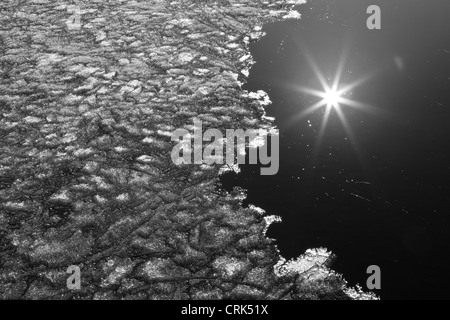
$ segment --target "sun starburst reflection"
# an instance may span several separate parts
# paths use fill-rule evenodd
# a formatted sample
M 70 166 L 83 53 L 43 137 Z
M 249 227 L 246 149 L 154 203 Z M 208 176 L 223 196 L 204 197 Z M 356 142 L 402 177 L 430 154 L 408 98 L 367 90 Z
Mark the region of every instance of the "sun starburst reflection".
M 337 115 L 348 137 L 354 146 L 356 152 L 358 153 L 355 144 L 355 137 L 342 108 L 351 108 L 374 113 L 378 111 L 371 106 L 351 99 L 350 97 L 354 89 L 362 84 L 369 79 L 370 75 L 367 75 L 347 85 L 342 84 L 341 81 L 345 66 L 346 55 L 342 54 L 333 80 L 327 80 L 310 54 L 303 48 L 303 52 L 307 60 L 322 88 L 320 90 L 299 86 L 294 87 L 294 90 L 300 93 L 308 95 L 319 99 L 320 100 L 308 107 L 290 119 L 291 124 L 298 123 L 298 121 L 310 115 L 320 109 L 324 108 L 324 115 L 319 130 L 314 154 L 319 150 L 332 112 Z

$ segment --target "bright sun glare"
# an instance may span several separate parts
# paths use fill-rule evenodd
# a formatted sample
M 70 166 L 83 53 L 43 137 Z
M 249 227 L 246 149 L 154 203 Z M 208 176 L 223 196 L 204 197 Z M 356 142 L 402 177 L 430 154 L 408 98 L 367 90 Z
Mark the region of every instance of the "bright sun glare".
M 369 74 L 347 85 L 341 84 L 341 79 L 344 72 L 346 54 L 342 54 L 338 64 L 334 79 L 326 79 L 311 55 L 304 47 L 300 48 L 306 58 L 309 65 L 312 69 L 321 87 L 316 89 L 308 88 L 296 85 L 292 88 L 301 94 L 319 98 L 319 100 L 310 106 L 304 109 L 292 118 L 288 120 L 288 124 L 293 125 L 302 119 L 312 114 L 323 107 L 324 111 L 322 121 L 318 133 L 315 149 L 319 150 L 324 135 L 328 124 L 331 113 L 336 113 L 343 126 L 349 138 L 353 141 L 355 141 L 351 128 L 341 107 L 347 107 L 365 111 L 376 111 L 372 106 L 350 99 L 353 90 L 370 78 Z
M 304 51 L 305 56 L 308 62 L 319 82 L 321 86 L 320 90 L 298 86 L 295 87 L 295 90 L 301 93 L 319 98 L 320 100 L 305 109 L 295 116 L 290 121 L 295 122 L 313 113 L 319 109 L 323 108 L 325 109 L 323 118 L 319 133 L 319 143 L 323 136 L 332 111 L 336 113 L 340 120 L 349 137 L 353 138 L 352 132 L 347 120 L 342 110 L 342 106 L 368 111 L 374 110 L 371 106 L 362 103 L 351 99 L 346 95 L 351 95 L 352 91 L 368 79 L 368 76 L 359 79 L 354 82 L 347 85 L 341 85 L 341 79 L 344 72 L 345 59 L 344 55 L 341 56 L 335 76 L 331 84 L 327 81 L 314 60 L 310 54 Z
M 323 101 L 327 106 L 331 106 L 335 108 L 339 106 L 339 101 L 340 103 L 342 93 L 334 89 L 328 89 L 330 90 L 326 90 L 323 94 Z

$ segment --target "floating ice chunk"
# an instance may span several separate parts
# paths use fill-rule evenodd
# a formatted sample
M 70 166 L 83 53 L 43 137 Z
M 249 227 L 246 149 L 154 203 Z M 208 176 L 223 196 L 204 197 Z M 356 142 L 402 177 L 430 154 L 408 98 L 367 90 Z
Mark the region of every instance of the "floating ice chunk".
M 203 76 L 210 72 L 210 70 L 208 69 L 197 69 L 193 71 L 194 74 L 198 76 Z
M 228 277 L 232 277 L 239 273 L 245 269 L 247 265 L 246 263 L 235 258 L 233 258 L 221 256 L 221 257 L 217 258 L 213 263 L 213 267 L 223 274 Z
M 115 284 L 117 281 L 123 277 L 131 270 L 132 266 L 132 265 L 128 266 L 120 266 L 115 269 L 107 278 L 102 280 L 101 286 L 104 287 L 105 287 L 111 284 Z
M 192 61 L 194 59 L 194 55 L 190 53 L 186 52 L 182 52 L 184 53 L 180 53 L 178 57 L 179 61 L 183 63 L 187 63 Z
M 201 87 L 196 91 L 202 95 L 208 95 L 209 91 L 208 93 L 208 88 L 206 87 Z
M 9 201 L 5 203 L 4 206 L 12 209 L 22 209 L 26 207 L 25 203 L 23 202 L 15 202 Z
M 85 184 L 81 184 L 73 185 L 72 187 L 73 189 L 82 190 L 91 190 L 94 188 L 91 185 L 87 184 L 83 183 Z
M 64 143 L 69 143 L 76 140 L 77 138 L 76 134 L 74 133 L 67 133 L 62 137 L 61 142 Z
M 288 5 L 292 5 L 296 6 L 301 4 L 305 4 L 306 2 L 306 0 L 290 0 L 286 1 L 287 6 Z
M 301 18 L 301 14 L 297 11 L 295 10 L 291 10 L 293 11 L 289 11 L 289 13 L 287 15 L 283 16 L 283 19 L 299 19 Z
M 292 273 L 301 274 L 310 271 L 314 269 L 324 268 L 324 272 L 327 263 L 330 259 L 332 257 L 332 253 L 328 251 L 324 248 L 320 248 L 316 249 L 309 249 L 302 255 L 296 259 L 293 259 L 286 262 L 286 260 L 282 258 L 274 267 L 275 273 L 279 276 L 281 276 Z
M 118 60 L 119 64 L 120 65 L 122 66 L 130 64 L 130 61 L 128 59 L 124 58 Z
M 50 198 L 50 199 L 55 200 L 59 200 L 66 201 L 70 200 L 70 199 L 68 195 L 68 190 L 63 190 L 62 192 L 55 194 L 53 194 Z
M 272 102 L 271 101 L 267 93 L 266 92 L 262 90 L 258 90 L 257 92 L 250 92 L 248 93 L 248 97 L 259 100 L 262 105 L 268 105 Z
M 138 80 L 133 80 L 129 82 L 128 83 L 127 85 L 135 88 L 142 85 L 142 82 Z
M 351 299 L 356 300 L 379 300 L 379 298 L 374 294 L 370 292 L 371 293 L 365 293 L 359 285 L 356 285 L 356 288 L 345 288 L 344 291 Z
M 44 54 L 38 58 L 38 67 L 60 62 L 61 61 L 65 58 L 64 57 L 56 53 L 51 53 L 49 54 Z
M 143 155 L 139 157 L 138 156 L 137 160 L 142 162 L 146 162 L 146 163 L 154 161 L 154 158 L 150 156 L 146 155 Z
M 181 27 L 185 27 L 189 26 L 193 24 L 193 20 L 185 18 L 181 19 L 176 19 L 169 21 L 170 24 L 177 25 Z
M 215 48 L 219 54 L 227 54 L 229 51 L 230 50 L 220 47 L 215 47 Z
M 230 171 L 234 171 L 235 173 L 239 173 L 240 171 L 239 165 L 238 164 L 235 164 L 231 165 L 226 165 L 220 168 L 219 171 L 219 175 L 221 175 L 225 173 Z
M 160 258 L 155 258 L 145 263 L 143 270 L 143 272 L 151 279 L 167 277 L 166 271 L 168 271 L 167 265 L 169 264 L 168 260 Z
M 147 137 L 143 139 L 142 142 L 145 143 L 151 143 L 155 140 L 154 139 L 150 137 Z
M 122 201 L 128 201 L 129 199 L 129 195 L 126 193 L 122 194 L 121 194 L 116 197 L 117 200 Z
M 115 147 L 114 150 L 118 152 L 124 152 L 128 150 L 129 149 L 121 146 L 117 146 L 119 147 Z
M 257 207 L 251 204 L 250 206 L 249 204 L 249 208 L 252 210 L 257 212 L 262 215 L 265 214 L 265 210 L 259 207 Z
M 98 176 L 94 176 L 90 179 L 97 184 L 98 188 L 105 189 L 110 189 L 111 186 L 106 183 L 105 182 L 102 177 Z
M 204 37 L 204 34 L 200 33 L 192 33 L 187 36 L 187 37 L 193 40 L 194 40 Z
M 272 122 L 275 121 L 275 117 L 271 117 L 269 116 L 263 115 L 263 119 L 265 119 Z
M 28 116 L 24 118 L 24 121 L 27 123 L 38 123 L 42 121 L 42 119 L 37 117 L 32 116 Z
M 107 36 L 106 33 L 100 30 L 100 31 L 97 32 L 95 41 L 98 42 L 105 40 Z
M 172 136 L 172 132 L 169 131 L 157 130 L 157 134 L 162 135 L 160 136 L 164 136 L 171 137 Z
M 230 43 L 226 45 L 228 47 L 226 48 L 234 49 L 239 47 L 239 44 L 235 43 Z
M 106 203 L 107 201 L 107 199 L 98 195 L 96 195 L 95 198 L 96 201 L 100 203 Z
M 269 13 L 269 15 L 273 17 L 277 17 L 286 12 L 285 10 L 270 10 Z
M 265 136 L 267 136 L 267 131 L 262 133 L 261 134 L 261 130 L 259 130 L 260 134 L 250 141 L 249 142 L 249 148 L 255 148 L 253 149 L 259 148 L 265 145 Z
M 74 152 L 74 155 L 77 156 L 84 156 L 89 155 L 95 152 L 94 151 L 92 148 L 88 148 L 86 149 L 79 149 Z
M 251 55 L 246 55 L 242 56 L 239 60 L 241 62 L 243 62 L 249 59 L 250 57 L 251 59 Z
M 134 87 L 127 86 L 123 86 L 120 90 L 121 95 L 122 94 L 132 92 L 134 89 Z

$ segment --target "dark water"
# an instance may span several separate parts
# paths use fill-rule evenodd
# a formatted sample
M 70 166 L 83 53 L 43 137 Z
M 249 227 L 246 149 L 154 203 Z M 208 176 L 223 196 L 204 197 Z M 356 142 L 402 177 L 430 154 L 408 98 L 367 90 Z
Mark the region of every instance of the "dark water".
M 244 165 L 239 175 L 229 174 L 221 178 L 226 189 L 238 186 L 248 190 L 247 202 L 263 208 L 267 213 L 281 216 L 284 222 L 272 226 L 267 234 L 276 240 L 282 255 L 288 258 L 296 257 L 308 248 L 324 246 L 339 256 L 333 268 L 342 273 L 351 284 L 359 283 L 365 287 L 367 277 L 366 270 L 369 265 L 378 265 L 381 269 L 381 290 L 375 290 L 383 299 L 422 298 L 450 298 L 448 273 L 450 246 L 450 0 L 387 0 L 381 1 L 349 0 L 316 0 L 299 7 L 302 20 L 281 22 L 264 26 L 267 36 L 250 47 L 256 63 L 251 70 L 245 89 L 252 91 L 265 90 L 273 102 L 266 114 L 277 118 L 275 123 L 280 130 L 280 170 L 276 176 L 260 176 L 258 166 Z M 341 82 L 349 83 L 367 75 L 372 75 L 367 81 L 352 90 L 351 99 L 373 106 L 373 113 L 341 106 L 354 137 L 348 135 L 337 115 L 332 112 L 319 149 L 318 135 L 324 112 L 322 108 L 302 119 L 293 121 L 298 114 L 318 100 L 294 89 L 297 85 L 321 89 L 304 54 L 310 52 L 325 77 L 333 80 L 342 50 L 347 50 L 348 56 Z M 377 4 L 382 8 L 382 30 L 371 30 L 366 28 L 367 6 Z

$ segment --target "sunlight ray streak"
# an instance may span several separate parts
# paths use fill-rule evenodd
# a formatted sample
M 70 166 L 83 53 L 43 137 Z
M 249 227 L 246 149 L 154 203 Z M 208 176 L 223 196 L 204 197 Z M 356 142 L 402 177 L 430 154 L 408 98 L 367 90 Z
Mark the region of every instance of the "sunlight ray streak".
M 325 112 L 317 138 L 317 142 L 314 149 L 313 157 L 313 161 L 315 161 L 318 154 L 320 150 L 323 139 L 329 119 L 331 111 L 333 107 L 331 105 L 327 105 L 326 108 Z
M 357 157 L 360 164 L 366 173 L 367 170 L 363 160 L 363 157 L 360 150 L 359 150 L 357 141 L 355 136 L 347 120 L 340 107 L 336 107 L 335 110 L 341 122 L 346 133 L 350 140 L 350 142 Z
M 341 94 L 342 93 L 348 92 L 361 85 L 370 79 L 370 76 L 365 76 L 349 84 L 338 90 Z
M 329 90 L 330 88 L 325 78 L 322 74 L 317 64 L 312 56 L 307 50 L 303 50 L 303 52 L 308 63 L 312 69 L 315 75 L 319 81 L 322 87 L 327 89 Z
M 316 96 L 322 98 L 324 98 L 324 92 L 318 90 L 310 89 L 312 88 L 301 87 L 297 87 L 297 90 L 303 93 L 304 93 Z
M 347 58 L 347 53 L 346 55 L 345 50 L 343 50 L 342 54 L 341 54 L 336 73 L 333 83 L 332 88 L 332 90 L 337 91 L 339 85 L 344 69 Z
M 345 98 L 341 98 L 340 101 L 343 105 L 347 106 L 360 110 L 373 114 L 378 114 L 379 112 L 380 111 L 376 108 L 368 104 L 365 104 L 361 102 Z
M 355 137 L 347 120 L 340 107 L 339 106 L 335 108 L 335 110 L 343 126 L 343 127 L 351 141 L 355 141 Z

